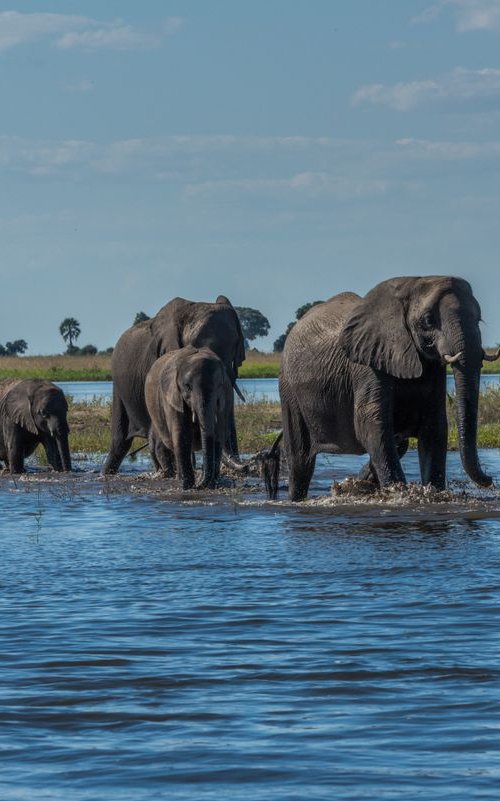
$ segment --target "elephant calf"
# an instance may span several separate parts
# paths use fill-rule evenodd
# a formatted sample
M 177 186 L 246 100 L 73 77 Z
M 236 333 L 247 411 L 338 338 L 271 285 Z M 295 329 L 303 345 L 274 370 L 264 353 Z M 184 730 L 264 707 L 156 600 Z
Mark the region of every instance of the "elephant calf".
M 68 405 L 63 391 L 50 382 L 39 379 L 8 379 L 0 382 L 0 459 L 11 473 L 24 473 L 24 459 L 32 454 L 40 442 L 44 447 L 48 462 L 55 471 L 71 471 L 71 461 L 68 441 L 69 429 L 67 418 Z
M 151 419 L 150 440 L 153 459 L 158 467 L 172 475 L 174 461 L 183 490 L 191 488 L 195 485 L 192 455 L 195 450 L 203 449 L 203 475 L 197 488 L 213 488 L 219 475 L 222 450 L 230 429 L 232 410 L 232 382 L 222 361 L 210 348 L 187 346 L 159 357 L 147 374 L 145 385 L 145 397 L 147 409 Z M 166 451 L 167 463 L 161 460 Z M 158 443 L 162 443 L 165 448 L 158 448 Z

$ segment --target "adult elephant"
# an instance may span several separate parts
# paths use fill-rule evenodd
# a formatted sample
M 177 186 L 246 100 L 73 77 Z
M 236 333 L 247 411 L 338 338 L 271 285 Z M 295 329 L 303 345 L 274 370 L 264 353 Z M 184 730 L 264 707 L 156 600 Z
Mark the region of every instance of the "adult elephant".
M 168 303 L 152 318 L 129 328 L 120 338 L 114 350 L 112 358 L 113 391 L 112 414 L 112 439 L 111 448 L 103 468 L 103 473 L 115 473 L 129 449 L 135 436 L 148 438 L 151 420 L 146 406 L 144 391 L 145 379 L 154 362 L 161 356 L 171 351 L 190 345 L 196 348 L 208 347 L 222 360 L 231 382 L 235 386 L 238 370 L 245 358 L 244 339 L 237 313 L 226 296 L 219 296 L 214 303 L 197 302 L 176 298 Z M 238 456 L 233 397 L 231 397 L 229 433 L 226 448 L 232 456 Z M 152 454 L 153 460 L 158 468 L 162 467 L 163 458 L 158 459 L 159 443 L 155 443 Z
M 24 459 L 32 454 L 40 443 L 44 447 L 49 464 L 57 471 L 71 471 L 71 460 L 68 441 L 69 429 L 67 421 L 67 402 L 62 390 L 50 382 L 39 379 L 8 379 L 0 382 L 0 459 L 11 473 L 24 473 Z
M 289 497 L 296 502 L 306 497 L 318 452 L 360 454 L 368 452 L 371 464 L 364 472 L 382 486 L 406 480 L 399 460 L 407 446 L 409 436 L 417 438 L 422 483 L 444 489 L 448 431 L 446 411 L 446 365 L 452 364 L 456 389 L 460 452 L 465 471 L 478 486 L 487 487 L 493 482 L 480 468 L 476 443 L 479 385 L 482 362 L 486 357 L 481 344 L 479 306 L 467 281 L 456 277 L 435 276 L 394 278 L 380 283 L 363 298 L 353 293 L 342 293 L 311 309 L 292 329 L 285 343 L 280 378 L 280 392 L 283 410 L 283 439 L 289 470 Z

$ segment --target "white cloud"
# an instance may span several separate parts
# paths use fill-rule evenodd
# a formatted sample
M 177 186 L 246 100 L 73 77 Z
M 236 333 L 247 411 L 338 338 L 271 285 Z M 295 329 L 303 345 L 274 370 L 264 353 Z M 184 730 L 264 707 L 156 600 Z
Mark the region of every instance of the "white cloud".
M 184 18 L 180 17 L 173 16 L 166 19 L 163 24 L 163 28 L 164 32 L 168 35 L 174 35 L 180 31 L 184 24 Z
M 448 10 L 453 14 L 457 32 L 465 32 L 481 30 L 489 30 L 500 32 L 500 0 L 439 0 L 441 1 L 429 7 L 421 14 L 412 19 L 413 24 L 428 23 L 434 21 L 444 12 Z
M 440 108 L 477 105 L 500 105 L 500 69 L 489 68 L 474 70 L 458 68 L 435 79 L 395 84 L 391 86 L 380 84 L 366 85 L 357 90 L 352 99 L 353 106 L 369 103 L 373 105 L 384 105 L 399 111 L 410 111 L 422 106 L 436 106 Z
M 58 47 L 64 49 L 79 48 L 89 50 L 104 48 L 118 50 L 145 49 L 158 47 L 161 41 L 159 37 L 150 35 L 136 30 L 131 25 L 112 24 L 108 26 L 89 30 L 68 32 L 58 39 L 56 43 Z
M 92 50 L 101 48 L 119 50 L 154 48 L 160 44 L 163 36 L 176 34 L 180 29 L 183 21 L 178 17 L 167 18 L 160 28 L 160 32 L 152 34 L 135 28 L 119 19 L 107 22 L 102 22 L 89 17 L 63 14 L 39 13 L 22 13 L 14 11 L 0 12 L 0 51 L 38 41 L 47 40 L 62 49 L 78 48 Z
M 84 17 L 44 13 L 25 14 L 12 11 L 0 12 L 0 50 L 8 49 L 43 38 L 63 33 L 69 29 L 78 29 L 89 25 L 89 20 Z
M 203 195 L 241 193 L 283 193 L 314 196 L 321 195 L 331 195 L 341 199 L 349 199 L 384 194 L 389 190 L 389 182 L 385 180 L 358 179 L 354 177 L 332 175 L 325 172 L 304 172 L 280 179 L 250 179 L 207 181 L 188 185 L 185 190 L 185 197 L 194 197 Z
M 409 156 L 418 158 L 454 161 L 489 160 L 500 158 L 500 142 L 467 142 L 437 141 L 408 138 L 397 140 L 396 145 L 402 149 Z
M 83 79 L 73 84 L 68 84 L 66 87 L 66 91 L 70 92 L 79 93 L 86 93 L 94 90 L 95 86 L 94 81 L 87 79 Z
M 368 165 L 373 144 L 325 138 L 286 137 L 174 136 L 161 138 L 141 138 L 116 141 L 104 144 L 86 140 L 33 141 L 12 137 L 0 137 L 0 174 L 25 173 L 38 180 L 63 177 L 70 180 L 136 180 L 142 182 L 160 182 L 176 187 L 188 197 L 205 196 L 210 193 L 287 193 L 293 196 L 311 197 L 323 195 L 348 198 L 381 194 L 387 191 L 389 184 L 385 177 Z

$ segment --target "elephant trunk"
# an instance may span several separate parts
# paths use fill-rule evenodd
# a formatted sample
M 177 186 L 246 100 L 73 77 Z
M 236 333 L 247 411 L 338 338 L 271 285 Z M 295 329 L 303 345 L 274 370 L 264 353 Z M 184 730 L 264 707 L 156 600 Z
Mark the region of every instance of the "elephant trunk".
M 197 414 L 200 430 L 203 459 L 202 472 L 202 476 L 198 486 L 200 488 L 214 488 L 217 476 L 216 459 L 216 437 L 215 433 L 216 425 L 216 419 L 215 404 L 211 403 L 203 403 Z
M 72 470 L 71 458 L 68 440 L 68 434 L 64 433 L 56 436 L 57 447 L 61 462 L 63 471 L 68 472 Z
M 474 368 L 465 368 L 466 360 L 453 364 L 453 370 L 456 390 L 457 408 L 457 421 L 460 453 L 463 466 L 467 474 L 478 486 L 489 487 L 492 483 L 492 478 L 484 473 L 479 463 L 477 448 L 477 433 L 480 367 Z
M 201 435 L 203 458 L 202 478 L 199 484 L 199 488 L 214 488 L 216 479 L 215 439 L 214 435 L 202 430 Z

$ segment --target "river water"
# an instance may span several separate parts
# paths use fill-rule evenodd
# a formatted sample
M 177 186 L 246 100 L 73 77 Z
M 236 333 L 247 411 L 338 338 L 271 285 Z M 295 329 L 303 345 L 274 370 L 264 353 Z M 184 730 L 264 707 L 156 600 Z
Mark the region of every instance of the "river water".
M 76 462 L 77 472 L 68 478 L 31 471 L 23 480 L 0 476 L 0 800 L 5 801 L 157 801 L 309 801 L 406 799 L 461 801 L 498 798 L 500 773 L 500 494 L 497 489 L 474 492 L 465 479 L 456 454 L 449 454 L 450 494 L 432 498 L 422 490 L 383 497 L 329 496 L 331 482 L 357 470 L 363 458 L 319 457 L 310 503 L 264 503 L 259 480 L 212 494 L 180 493 L 173 484 L 145 477 L 146 460 L 138 460 L 121 476 L 103 480 L 95 462 Z M 496 476 L 500 474 L 500 451 L 481 452 L 482 464 Z M 403 461 L 408 478 L 417 479 L 416 455 L 410 452 Z
M 112 396 L 112 382 L 100 381 L 93 382 L 89 381 L 76 381 L 74 382 L 56 382 L 66 394 L 71 395 L 76 401 L 91 401 L 95 399 L 110 401 Z M 254 400 L 279 401 L 278 379 L 274 378 L 266 379 L 239 379 L 238 384 L 244 395 L 250 401 Z M 482 374 L 481 379 L 481 386 L 485 388 L 491 386 L 500 387 L 500 373 L 498 374 Z M 454 384 L 453 375 L 448 375 L 447 380 L 448 392 L 454 392 Z

